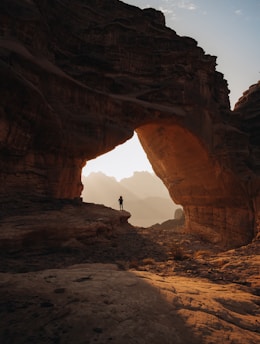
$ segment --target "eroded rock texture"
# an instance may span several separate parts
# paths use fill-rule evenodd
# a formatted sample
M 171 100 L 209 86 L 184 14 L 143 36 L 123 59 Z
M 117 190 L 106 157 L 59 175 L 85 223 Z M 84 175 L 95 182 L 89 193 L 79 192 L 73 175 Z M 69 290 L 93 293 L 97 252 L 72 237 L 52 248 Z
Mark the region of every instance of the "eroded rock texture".
M 200 233 L 212 241 L 234 246 L 249 242 L 257 230 L 260 203 L 259 198 L 259 84 L 252 87 L 237 104 L 235 111 L 230 110 L 227 84 L 222 75 L 215 70 L 216 58 L 205 54 L 193 39 L 179 36 L 165 25 L 163 14 L 153 9 L 142 10 L 115 0 L 65 0 L 61 1 L 35 0 L 21 2 L 17 0 L 1 0 L 0 5 L 0 64 L 1 86 L 0 98 L 1 204 L 22 200 L 59 199 L 70 199 L 79 198 L 82 190 L 81 170 L 85 163 L 130 138 L 136 130 L 154 170 L 166 185 L 173 199 L 184 206 L 187 229 Z

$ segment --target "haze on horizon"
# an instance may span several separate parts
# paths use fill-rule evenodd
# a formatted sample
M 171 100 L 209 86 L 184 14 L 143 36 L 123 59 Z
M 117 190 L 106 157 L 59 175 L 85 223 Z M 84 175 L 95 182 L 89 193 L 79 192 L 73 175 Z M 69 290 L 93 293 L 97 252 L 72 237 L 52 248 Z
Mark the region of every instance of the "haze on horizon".
M 135 172 L 132 177 L 122 179 L 121 181 L 117 181 L 114 177 L 110 177 L 101 172 L 92 172 L 87 177 L 83 176 L 82 181 L 84 188 L 82 194 L 83 201 L 98 204 L 103 204 L 108 207 L 119 210 L 118 197 L 123 194 L 124 204 L 124 210 L 130 212 L 131 216 L 128 222 L 133 225 L 147 227 L 151 226 L 155 224 L 164 222 L 170 219 L 175 219 L 175 210 L 182 208 L 181 206 L 174 203 L 170 197 L 168 191 L 161 180 L 153 173 L 147 172 Z
M 123 144 L 116 147 L 115 149 L 92 160 L 88 161 L 82 172 L 83 176 L 87 176 L 94 172 L 102 172 L 108 176 L 115 178 L 118 182 L 125 178 L 133 176 L 135 172 L 139 172 L 146 171 L 152 173 L 154 173 L 151 165 L 140 143 L 136 133 L 134 133 L 133 137 L 127 141 Z
M 199 46 L 208 54 L 217 56 L 217 70 L 224 74 L 224 78 L 228 81 L 228 85 L 230 90 L 230 96 L 231 108 L 248 88 L 253 84 L 258 82 L 260 70 L 259 62 L 260 58 L 259 32 L 260 28 L 260 0 L 220 0 L 216 1 L 204 0 L 125 0 L 125 3 L 142 8 L 152 7 L 163 12 L 166 19 L 166 25 L 176 31 L 179 36 L 189 36 L 197 40 Z M 108 176 L 113 176 L 119 181 L 124 178 L 132 176 L 135 171 L 144 171 L 153 172 L 152 168 L 146 156 L 136 135 L 134 135 L 132 139 L 117 147 L 112 151 L 93 160 L 89 161 L 83 171 L 83 176 L 87 176 L 92 172 L 102 172 Z

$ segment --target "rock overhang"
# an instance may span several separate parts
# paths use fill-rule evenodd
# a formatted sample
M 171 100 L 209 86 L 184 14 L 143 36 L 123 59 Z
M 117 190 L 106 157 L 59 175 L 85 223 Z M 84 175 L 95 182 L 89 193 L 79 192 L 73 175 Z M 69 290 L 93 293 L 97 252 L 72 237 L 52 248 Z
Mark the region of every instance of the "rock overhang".
M 222 74 L 216 71 L 216 57 L 205 54 L 192 38 L 178 36 L 176 32 L 166 27 L 162 13 L 151 9 L 142 10 L 119 1 L 69 2 L 32 1 L 23 5 L 13 0 L 2 2 L 0 16 L 3 24 L 0 38 L 1 56 L 0 74 L 5 81 L 1 88 L 1 161 L 2 169 L 1 201 L 27 198 L 72 199 L 78 198 L 81 193 L 81 170 L 86 161 L 112 149 L 130 138 L 136 130 L 150 161 L 156 172 L 168 188 L 172 197 L 185 207 L 187 227 L 209 238 L 215 233 L 216 240 L 236 245 L 250 241 L 257 229 L 259 214 L 259 179 L 257 159 L 259 148 L 256 140 L 249 141 L 250 131 L 255 138 L 259 115 L 256 109 L 253 124 L 246 125 L 248 116 L 259 102 L 259 83 L 238 104 L 233 113 L 230 109 L 227 84 Z M 163 144 L 162 137 L 167 143 L 163 149 L 165 154 L 157 154 L 158 146 Z M 164 134 L 158 132 L 163 128 Z

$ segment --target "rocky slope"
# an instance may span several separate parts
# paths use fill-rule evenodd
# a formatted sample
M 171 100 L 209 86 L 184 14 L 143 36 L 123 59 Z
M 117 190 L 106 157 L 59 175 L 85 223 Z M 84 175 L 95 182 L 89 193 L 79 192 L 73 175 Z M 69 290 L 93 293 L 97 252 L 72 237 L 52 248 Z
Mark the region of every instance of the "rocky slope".
M 234 112 L 230 110 L 227 84 L 222 75 L 216 71 L 216 57 L 207 55 L 192 38 L 178 36 L 175 31 L 166 27 L 163 14 L 153 9 L 141 10 L 117 0 L 64 1 L 35 0 L 23 2 L 16 0 L 2 0 L 0 4 L 0 73 L 2 81 L 0 95 L 0 145 L 1 177 L 0 192 L 1 202 L 8 209 L 16 202 L 79 198 L 82 190 L 81 171 L 86 161 L 108 151 L 131 137 L 136 130 L 154 170 L 167 187 L 174 201 L 184 207 L 187 231 L 196 232 L 214 242 L 220 242 L 229 246 L 238 246 L 251 241 L 259 230 L 259 143 L 256 139 L 259 125 L 259 84 L 254 85 L 244 97 Z M 249 125 L 244 119 L 253 114 Z
M 259 248 L 259 240 L 235 250 L 224 251 L 220 247 L 201 240 L 199 237 L 182 233 L 180 228 L 171 227 L 166 229 L 162 226 L 146 229 L 131 227 L 125 222 L 113 229 L 101 225 L 102 217 L 92 225 L 92 234 L 100 227 L 98 235 L 78 235 L 77 227 L 82 229 L 87 226 L 81 214 L 73 223 L 70 221 L 71 207 L 66 206 L 67 219 L 71 226 L 71 235 L 63 241 L 62 245 L 55 246 L 55 237 L 50 245 L 38 242 L 38 246 L 28 248 L 15 246 L 10 248 L 9 253 L 1 249 L 0 286 L 0 342 L 8 344 L 37 343 L 41 344 L 62 343 L 118 343 L 157 344 L 162 343 L 241 344 L 241 337 L 243 344 L 257 344 L 260 339 L 259 317 L 260 313 Z M 103 219 L 117 215 L 108 208 L 93 206 L 85 218 L 96 218 L 98 209 L 102 212 Z M 41 223 L 44 224 L 44 214 L 40 214 Z M 61 231 L 62 227 L 57 219 L 56 225 Z M 45 214 L 46 217 L 51 216 L 50 212 Z

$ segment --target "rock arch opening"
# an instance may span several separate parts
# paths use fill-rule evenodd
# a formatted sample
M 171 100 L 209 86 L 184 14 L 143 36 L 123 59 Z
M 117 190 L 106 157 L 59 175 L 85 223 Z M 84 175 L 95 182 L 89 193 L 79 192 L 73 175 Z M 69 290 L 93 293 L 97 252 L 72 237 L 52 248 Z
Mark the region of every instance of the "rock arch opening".
M 128 222 L 136 226 L 148 227 L 152 225 L 159 224 L 175 218 L 175 212 L 183 207 L 174 203 L 161 179 L 157 177 L 153 170 L 141 145 L 136 133 L 134 133 L 133 137 L 113 150 L 92 160 L 88 161 L 82 172 L 82 179 L 83 189 L 81 197 L 84 202 L 101 204 L 118 210 L 118 199 L 119 195 L 123 195 L 124 199 L 124 209 L 128 211 L 131 215 Z
M 155 173 L 154 172 L 151 165 L 141 145 L 136 132 L 134 132 L 133 136 L 128 140 L 106 153 L 101 155 L 94 159 L 87 161 L 86 165 L 82 171 L 83 176 L 87 176 L 92 172 L 102 172 L 108 176 L 112 176 L 118 181 L 132 176 L 134 172 L 139 171 L 147 171 L 151 173 Z

